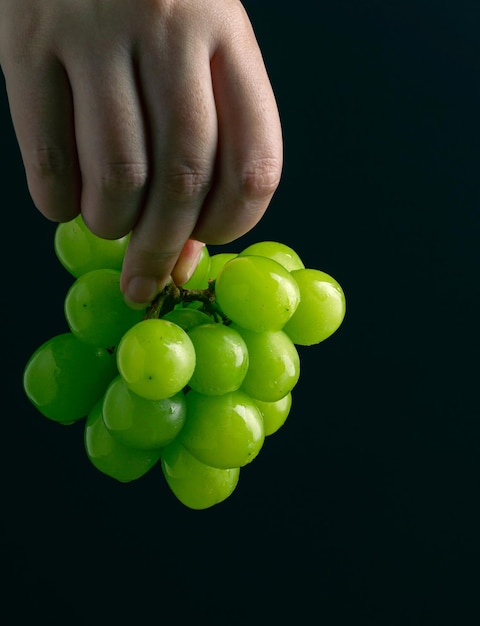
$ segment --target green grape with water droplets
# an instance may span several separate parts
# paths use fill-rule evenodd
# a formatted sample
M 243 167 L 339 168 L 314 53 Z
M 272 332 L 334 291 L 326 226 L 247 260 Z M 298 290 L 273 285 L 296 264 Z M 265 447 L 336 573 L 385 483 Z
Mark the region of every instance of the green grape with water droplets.
M 191 388 L 205 395 L 221 395 L 239 389 L 246 375 L 248 368 L 248 351 L 244 339 L 236 330 L 220 323 L 209 323 L 196 326 L 190 330 L 189 336 L 195 348 L 196 360 L 195 368 L 188 384 Z
M 103 420 L 102 411 L 103 400 L 101 398 L 95 405 L 87 417 L 84 429 L 84 446 L 88 458 L 95 468 L 104 474 L 120 482 L 127 483 L 138 479 L 146 474 L 160 460 L 160 450 L 142 450 L 123 445 L 112 436 L 107 429 Z
M 186 394 L 187 404 L 187 419 L 178 439 L 192 455 L 205 464 L 222 469 L 245 466 L 256 458 L 262 448 L 265 438 L 263 420 L 259 409 L 253 400 L 243 392 L 239 390 L 219 396 L 207 396 L 192 390 Z
M 188 333 L 195 326 L 211 322 L 211 317 L 205 313 L 196 308 L 184 307 L 181 306 L 170 311 L 163 316 L 162 319 L 175 323 Z
M 48 418 L 63 424 L 70 424 L 86 416 L 99 398 L 103 395 L 105 389 L 117 373 L 114 356 L 106 350 L 97 349 L 80 341 L 72 333 L 66 332 L 55 336 L 46 341 L 32 354 L 24 370 L 23 383 L 26 395 L 39 412 Z
M 238 253 L 233 253 L 225 252 L 223 253 L 218 253 L 211 256 L 210 258 L 209 279 L 214 280 L 217 278 L 218 274 L 228 260 L 229 261 L 238 256 Z
M 131 309 L 126 303 L 120 288 L 120 272 L 112 269 L 96 269 L 88 272 L 76 279 L 69 289 L 66 295 L 64 305 L 65 316 L 70 330 L 79 339 L 94 346 L 113 347 L 117 345 L 126 331 L 135 324 L 141 321 L 144 315 L 144 311 Z
M 120 341 L 116 352 L 118 370 L 130 389 L 142 397 L 154 400 L 159 400 L 176 394 L 186 386 L 192 376 L 195 366 L 195 351 L 191 340 L 186 332 L 179 326 L 169 321 L 162 319 L 145 319 L 131 327 L 124 335 Z
M 271 402 L 267 402 L 256 399 L 255 402 L 260 410 L 264 424 L 265 435 L 269 436 L 278 431 L 284 424 L 290 412 L 292 405 L 292 394 L 290 391 L 288 394 L 276 401 Z
M 256 255 L 268 257 L 276 261 L 290 271 L 305 268 L 304 264 L 297 252 L 285 244 L 273 241 L 261 241 L 251 244 L 240 252 L 240 256 L 251 255 Z
M 271 402 L 279 400 L 292 390 L 298 382 L 300 374 L 300 358 L 296 346 L 284 331 L 273 331 L 261 333 L 246 330 L 236 325 L 232 325 L 242 336 L 247 346 L 249 357 L 249 367 L 241 388 L 249 395 L 255 399 Z
M 122 269 L 123 261 L 130 237 L 130 233 L 120 238 L 112 240 L 103 239 L 95 235 L 86 225 L 80 213 L 77 217 L 67 222 L 61 223 L 56 227 L 54 238 L 54 249 L 57 257 L 65 269 L 76 278 L 89 271 L 96 269 L 114 269 L 119 271 Z
M 157 449 L 166 445 L 175 439 L 181 430 L 186 420 L 186 402 L 184 394 L 180 392 L 170 397 L 159 400 L 150 400 L 139 396 L 130 390 L 121 376 L 117 376 L 111 383 L 107 389 L 103 400 L 103 419 L 107 429 L 114 439 L 124 445 L 140 449 Z
M 266 438 L 283 427 L 292 409 L 292 391 L 300 377 L 300 360 L 296 345 L 310 345 L 321 342 L 337 330 L 345 317 L 345 294 L 337 281 L 323 271 L 306 268 L 299 254 L 285 243 L 264 240 L 247 246 L 239 253 L 228 252 L 211 255 L 205 245 L 192 276 L 181 287 L 171 282 L 147 309 L 141 312 L 127 306 L 119 286 L 122 266 L 130 235 L 111 242 L 93 235 L 80 216 L 56 228 L 54 246 L 59 261 L 76 279 L 65 296 L 64 310 L 69 332 L 54 337 L 35 350 L 24 370 L 23 382 L 27 397 L 43 415 L 62 424 L 70 424 L 85 416 L 84 447 L 89 461 L 102 473 L 125 484 L 140 478 L 158 463 L 169 488 L 181 503 L 194 510 L 206 509 L 226 500 L 237 487 L 241 469 L 258 457 Z
M 228 318 L 245 328 L 258 332 L 280 330 L 295 312 L 300 300 L 300 294 L 298 286 L 295 280 L 287 269 L 275 260 L 265 257 L 248 255 L 236 257 L 225 264 L 218 275 L 215 284 L 215 290 L 217 303 Z
M 230 468 L 224 469 L 211 467 L 201 462 L 185 449 L 179 441 L 175 440 L 161 451 L 161 464 L 163 473 L 167 483 L 173 493 L 182 504 L 194 510 L 204 510 L 224 501 L 233 493 L 238 483 L 240 474 L 240 468 Z
M 302 270 L 293 271 L 292 274 L 299 286 L 301 297 L 300 303 L 295 313 L 285 326 L 284 330 L 295 344 L 308 346 L 320 343 L 336 332 L 342 323 L 346 312 L 346 301 L 344 292 L 338 281 L 328 274 L 319 270 L 307 268 Z

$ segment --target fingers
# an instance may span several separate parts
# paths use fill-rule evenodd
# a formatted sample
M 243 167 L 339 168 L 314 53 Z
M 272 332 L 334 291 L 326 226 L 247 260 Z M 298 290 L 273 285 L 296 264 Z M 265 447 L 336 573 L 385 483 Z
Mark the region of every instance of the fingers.
M 25 169 L 28 187 L 34 203 L 44 216 L 53 221 L 58 222 L 70 220 L 80 212 L 81 179 L 76 148 L 72 98 L 69 81 L 61 63 L 52 56 L 40 54 L 35 62 L 5 63 L 4 68 L 11 114 Z
M 119 51 L 116 46 L 104 48 L 99 64 L 96 55 L 67 59 L 75 104 L 76 138 L 83 183 L 81 209 L 85 222 L 96 235 L 109 239 L 119 238 L 129 233 L 137 221 L 145 198 L 150 173 L 147 140 L 147 134 L 131 56 L 122 47 Z
M 144 95 L 145 115 L 149 122 L 149 136 L 151 140 L 151 174 L 148 192 L 140 218 L 134 228 L 125 258 L 121 285 L 128 301 L 135 303 L 149 302 L 168 280 L 180 256 L 182 261 L 176 274 L 185 276 L 186 262 L 195 260 L 195 254 L 181 253 L 190 237 L 214 178 L 217 144 L 217 117 L 211 82 L 208 48 L 201 42 L 191 41 L 187 46 L 183 40 L 177 45 L 173 36 L 167 53 L 160 48 L 145 50 L 139 61 L 139 76 Z
M 37 47 L 6 68 L 7 86 L 15 126 L 33 200 L 42 213 L 56 222 L 71 219 L 81 210 L 87 225 L 100 237 L 118 238 L 132 231 L 122 270 L 121 286 L 128 303 L 143 305 L 151 301 L 171 276 L 181 285 L 192 271 L 204 243 L 219 244 L 234 240 L 251 229 L 262 217 L 278 185 L 282 166 L 282 136 L 275 99 L 251 25 L 239 1 L 227 0 L 220 4 L 202 0 L 199 4 L 179 1 L 170 3 L 145 3 L 146 13 L 139 14 L 136 2 L 126 2 L 119 8 L 108 3 L 99 4 L 95 21 L 86 9 L 94 4 L 75 4 L 76 12 L 63 14 L 64 28 L 57 19 L 51 31 L 59 36 L 54 45 Z
M 275 97 L 255 37 L 248 19 L 244 14 L 242 28 L 237 27 L 236 33 L 227 34 L 213 56 L 211 64 L 212 78 L 219 124 L 219 149 L 215 185 L 208 197 L 192 236 L 210 244 L 222 244 L 234 240 L 249 231 L 262 217 L 280 181 L 282 167 L 283 153 L 281 126 Z
M 122 286 L 130 302 L 147 302 L 166 282 L 171 274 L 180 285 L 198 257 L 199 247 L 192 240 L 215 244 L 231 241 L 249 231 L 263 215 L 279 183 L 282 165 L 282 141 L 280 121 L 274 95 L 250 24 L 243 10 L 231 24 L 218 29 L 216 45 L 208 49 L 204 41 L 197 48 L 191 43 L 175 37 L 164 40 L 165 49 L 146 54 L 140 74 L 145 91 L 146 111 L 154 143 L 152 147 L 152 178 L 147 201 L 133 233 L 123 269 Z M 151 58 L 176 59 L 175 63 L 153 64 Z M 155 66 L 164 72 L 151 73 Z M 181 41 L 176 50 L 174 41 Z

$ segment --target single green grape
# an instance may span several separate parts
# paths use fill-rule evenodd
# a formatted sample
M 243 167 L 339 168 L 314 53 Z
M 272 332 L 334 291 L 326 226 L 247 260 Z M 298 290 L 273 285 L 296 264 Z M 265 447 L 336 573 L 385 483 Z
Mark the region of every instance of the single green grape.
M 56 227 L 54 239 L 54 249 L 57 257 L 65 269 L 76 278 L 89 271 L 96 269 L 110 269 L 121 270 L 126 249 L 130 238 L 130 234 L 115 240 L 106 240 L 93 234 L 86 225 L 80 213 L 76 218 L 60 224 Z
M 272 402 L 279 400 L 292 390 L 299 380 L 300 372 L 300 359 L 296 346 L 283 330 L 258 333 L 244 329 L 237 325 L 232 325 L 242 336 L 246 344 L 249 355 L 249 367 L 241 388 L 254 399 Z
M 176 394 L 186 386 L 192 376 L 195 366 L 195 351 L 191 340 L 186 332 L 178 325 L 163 319 L 147 319 L 141 321 L 129 329 L 121 339 L 116 352 L 118 370 L 131 390 L 142 397 L 154 400 L 159 400 Z
M 270 258 L 276 261 L 290 271 L 305 268 L 304 264 L 297 252 L 285 244 L 273 241 L 262 241 L 251 244 L 240 252 L 240 256 L 251 255 L 257 255 Z
M 332 276 L 320 270 L 308 268 L 291 272 L 299 286 L 301 297 L 300 303 L 295 313 L 285 326 L 284 330 L 295 344 L 307 346 L 320 343 L 332 335 L 341 325 L 346 313 L 346 299 L 342 287 Z
M 216 301 L 227 317 L 242 327 L 258 332 L 270 330 L 280 330 L 295 312 L 300 300 L 299 288 L 295 280 L 287 269 L 275 260 L 266 257 L 256 256 L 240 255 L 225 264 L 217 277 L 215 285 Z
M 195 369 L 189 382 L 189 386 L 199 392 L 206 395 L 221 395 L 239 389 L 245 377 L 248 367 L 248 353 L 246 344 L 239 332 L 221 323 L 209 323 L 196 326 L 190 330 L 189 336 L 195 348 L 196 360 Z
M 163 473 L 167 483 L 173 493 L 180 502 L 191 509 L 200 510 L 209 508 L 227 499 L 234 491 L 239 481 L 240 469 L 236 468 L 221 469 L 208 466 L 197 459 L 185 449 L 177 439 L 161 450 L 161 464 Z
M 238 256 L 238 253 L 223 252 L 225 253 L 218 253 L 210 257 L 209 279 L 214 280 L 217 278 L 218 274 L 225 264 L 228 261 Z
M 175 308 L 163 316 L 162 319 L 175 323 L 188 333 L 194 326 L 211 322 L 211 317 L 207 314 L 195 308 L 189 307 L 181 307 Z
M 187 403 L 187 421 L 177 438 L 188 451 L 200 461 L 213 467 L 224 469 L 236 467 L 242 467 L 254 460 L 259 453 L 263 445 L 265 436 L 263 422 L 259 408 L 251 398 L 241 391 L 235 391 L 219 396 L 206 396 L 191 389 L 186 395 Z
M 178 435 L 186 420 L 186 402 L 184 394 L 180 392 L 170 397 L 159 400 L 150 400 L 139 396 L 130 390 L 121 376 L 117 376 L 111 383 L 107 389 L 103 400 L 103 417 L 106 428 L 115 440 L 126 446 L 144 450 L 160 448 L 168 444 Z
M 127 306 L 120 288 L 120 271 L 109 269 L 98 269 L 87 272 L 76 279 L 67 292 L 64 304 L 65 317 L 70 330 L 79 339 L 94 346 L 111 347 L 116 346 L 126 331 L 135 324 L 142 320 L 145 312 L 140 310 L 135 310 Z
M 285 397 L 273 402 L 267 402 L 259 400 L 255 400 L 256 403 L 261 412 L 264 423 L 265 435 L 268 436 L 273 434 L 278 431 L 285 422 L 290 412 L 292 404 L 292 394 L 290 391 Z
M 84 430 L 84 444 L 86 453 L 93 466 L 104 474 L 123 483 L 131 482 L 145 475 L 160 459 L 160 450 L 142 450 L 126 446 L 118 442 L 109 432 L 104 423 L 102 413 L 102 398 L 93 407 L 86 420 Z
M 117 374 L 115 357 L 106 350 L 97 349 L 78 340 L 72 333 L 68 332 L 52 337 L 37 348 L 28 361 L 24 370 L 23 383 L 26 395 L 39 412 L 51 420 L 64 424 L 70 424 L 86 416 L 104 392 L 106 387 Z
M 208 287 L 208 283 L 210 263 L 210 255 L 206 245 L 202 249 L 198 263 L 193 273 L 187 282 L 183 284 L 183 289 L 205 289 Z

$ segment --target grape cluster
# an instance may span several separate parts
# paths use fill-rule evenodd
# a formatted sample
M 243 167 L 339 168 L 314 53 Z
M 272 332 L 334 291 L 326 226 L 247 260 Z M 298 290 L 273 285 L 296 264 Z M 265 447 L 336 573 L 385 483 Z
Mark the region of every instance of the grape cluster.
M 292 391 L 301 375 L 298 347 L 322 343 L 339 328 L 345 315 L 345 294 L 337 281 L 325 272 L 305 267 L 297 253 L 285 244 L 269 241 L 252 244 L 238 253 L 225 252 L 211 255 L 205 245 L 195 272 L 183 287 L 170 282 L 146 310 L 134 310 L 125 304 L 120 288 L 120 272 L 129 236 L 114 241 L 97 238 L 79 217 L 57 226 L 54 242 L 57 259 L 75 279 L 65 295 L 64 310 L 68 329 L 44 342 L 32 355 L 25 366 L 23 382 L 26 395 L 42 415 L 61 424 L 72 424 L 84 418 L 84 445 L 89 460 L 100 472 L 124 483 L 138 479 L 158 464 L 175 498 L 191 509 L 206 509 L 228 498 L 237 486 L 241 469 L 257 457 L 267 437 L 276 432 L 285 422 L 292 407 Z

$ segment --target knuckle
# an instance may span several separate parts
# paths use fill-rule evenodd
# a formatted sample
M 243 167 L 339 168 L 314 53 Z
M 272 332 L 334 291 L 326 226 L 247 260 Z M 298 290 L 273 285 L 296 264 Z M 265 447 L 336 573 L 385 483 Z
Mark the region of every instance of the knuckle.
M 202 164 L 193 163 L 195 164 L 182 164 L 177 166 L 165 174 L 165 189 L 170 199 L 179 202 L 187 202 L 204 196 L 209 191 L 211 184 L 211 177 L 209 169 Z
M 145 189 L 148 179 L 148 168 L 145 163 L 137 162 L 119 162 L 117 163 L 109 163 L 103 166 L 100 172 L 100 177 L 99 181 L 100 187 L 104 193 L 121 193 L 140 192 Z
M 35 147 L 28 152 L 25 152 L 23 157 L 29 193 L 36 207 L 45 217 L 54 222 L 63 222 L 73 218 L 79 212 L 79 194 L 77 164 L 75 159 L 66 151 L 58 146 L 47 146 Z
M 281 175 L 281 164 L 278 159 L 270 157 L 266 157 L 253 160 L 244 165 L 240 172 L 240 191 L 242 195 L 248 199 L 259 200 L 272 196 L 276 190 L 279 184 Z
M 54 146 L 44 146 L 34 149 L 31 159 L 30 166 L 37 176 L 41 179 L 63 179 L 66 174 L 72 171 L 74 164 L 72 158 L 61 148 Z

